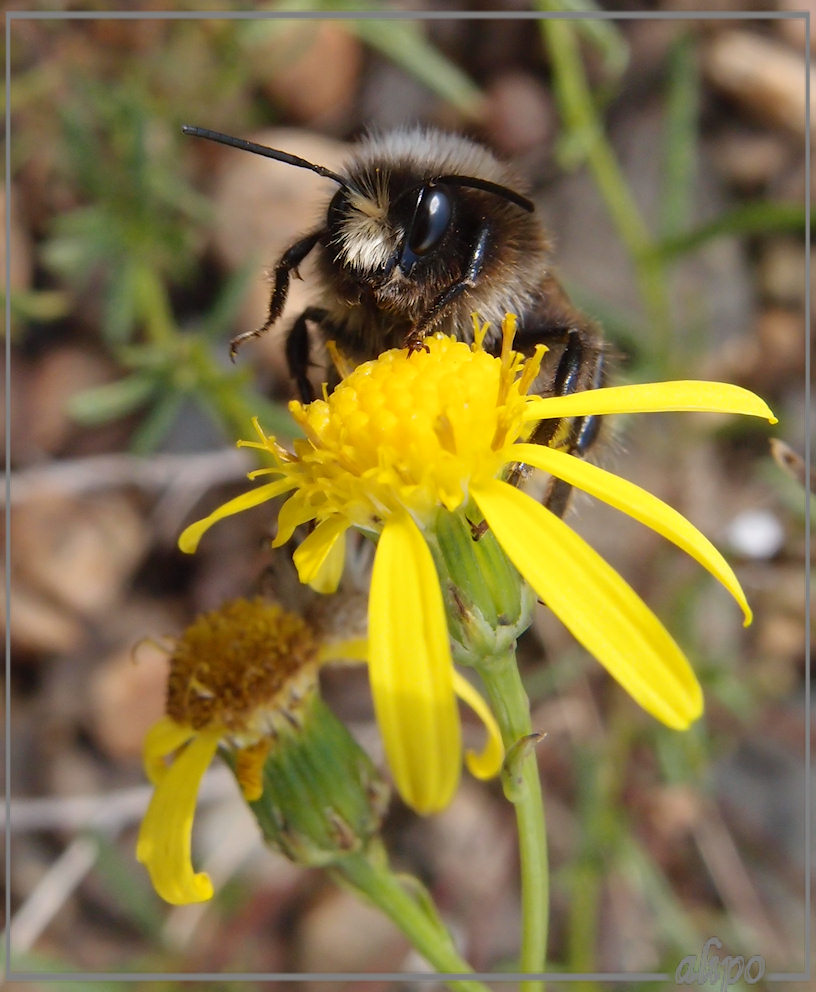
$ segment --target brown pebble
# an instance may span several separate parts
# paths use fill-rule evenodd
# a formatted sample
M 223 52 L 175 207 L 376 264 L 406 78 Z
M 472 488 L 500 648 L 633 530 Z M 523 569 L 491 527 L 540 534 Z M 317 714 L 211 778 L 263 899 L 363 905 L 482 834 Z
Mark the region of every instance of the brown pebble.
M 754 191 L 766 186 L 781 172 L 788 158 L 789 149 L 776 135 L 768 133 L 756 133 L 745 130 L 724 131 L 712 148 L 715 163 L 730 182 L 741 191 L 746 192 Z
M 264 41 L 262 54 L 268 76 L 263 88 L 273 102 L 284 109 L 289 117 L 298 122 L 325 127 L 340 124 L 352 110 L 362 64 L 362 52 L 359 40 L 344 26 L 327 20 L 285 22 L 285 28 L 277 30 Z M 257 58 L 259 53 L 257 49 L 252 54 Z
M 504 72 L 488 85 L 485 126 L 489 142 L 499 154 L 507 156 L 523 154 L 534 149 L 547 151 L 551 146 L 556 126 L 555 113 L 549 93 L 545 87 L 530 74 L 518 71 Z
M 803 307 L 806 284 L 806 263 L 805 246 L 802 240 L 790 237 L 775 237 L 766 239 L 763 245 L 757 271 L 757 280 L 764 299 L 771 303 L 792 307 Z
M 163 715 L 169 655 L 155 643 L 145 640 L 131 648 L 124 648 L 110 657 L 94 671 L 89 686 L 90 721 L 95 738 L 104 751 L 115 760 L 137 757 L 141 752 L 144 737 L 148 728 Z
M 336 972 L 399 971 L 407 949 L 407 942 L 392 923 L 381 913 L 344 889 L 328 889 L 304 914 L 301 921 L 297 952 L 297 970 L 303 972 Z M 320 990 L 341 990 L 342 984 L 320 984 Z
M 712 38 L 704 49 L 703 68 L 708 80 L 727 96 L 735 101 L 753 118 L 781 127 L 795 134 L 804 136 L 806 124 L 805 68 L 802 55 L 781 42 L 740 29 L 720 34 Z M 816 119 L 816 107 L 810 106 L 810 122 L 812 127 Z M 811 89 L 816 76 L 811 68 Z
M 21 218 L 17 194 L 13 185 L 8 198 L 10 204 L 9 223 L 9 284 L 14 291 L 28 288 L 31 283 L 32 266 L 31 247 L 28 231 Z M 2 204 L 0 204 L 0 221 L 4 231 L 6 226 L 6 187 L 2 186 Z M 0 246 L 0 272 L 6 273 L 6 240 L 4 237 Z
M 10 591 L 10 611 L 11 615 L 10 634 L 15 666 L 28 653 L 70 653 L 80 648 L 85 636 L 84 625 L 68 608 L 53 602 L 47 595 L 16 582 Z M 0 617 L 5 624 L 5 597 L 0 604 Z
M 123 593 L 125 585 L 145 553 L 149 535 L 143 518 L 129 499 L 119 494 L 104 494 L 78 499 L 51 497 L 32 499 L 13 510 L 12 580 L 45 595 L 57 603 L 85 617 L 97 615 L 115 605 Z
M 68 412 L 71 398 L 85 390 L 112 380 L 115 373 L 110 363 L 99 354 L 89 349 L 66 345 L 55 347 L 45 352 L 31 369 L 22 401 L 26 410 L 27 444 L 40 452 L 52 454 L 60 451 L 72 435 L 82 430 Z

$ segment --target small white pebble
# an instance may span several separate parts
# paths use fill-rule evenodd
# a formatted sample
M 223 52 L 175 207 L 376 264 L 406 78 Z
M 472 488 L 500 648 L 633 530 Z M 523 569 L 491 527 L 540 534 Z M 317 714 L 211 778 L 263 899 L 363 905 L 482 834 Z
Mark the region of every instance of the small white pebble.
M 726 537 L 733 550 L 744 556 L 755 559 L 768 559 L 779 552 L 784 542 L 784 532 L 781 522 L 771 511 L 754 509 L 739 513 L 731 522 L 726 531 Z

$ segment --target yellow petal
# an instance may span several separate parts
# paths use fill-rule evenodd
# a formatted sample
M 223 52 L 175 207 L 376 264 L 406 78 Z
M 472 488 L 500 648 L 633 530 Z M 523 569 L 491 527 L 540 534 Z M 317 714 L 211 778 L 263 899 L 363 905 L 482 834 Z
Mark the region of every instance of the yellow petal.
M 315 510 L 305 498 L 301 492 L 296 492 L 287 500 L 279 510 L 277 522 L 277 532 L 271 547 L 280 547 L 288 541 L 297 527 L 315 517 Z
M 394 780 L 403 799 L 418 812 L 426 815 L 442 808 L 450 801 L 458 782 L 461 760 L 460 726 L 453 687 L 453 668 L 445 613 L 439 581 L 429 549 L 413 520 L 406 513 L 388 519 L 380 536 L 374 562 L 369 600 L 369 669 L 374 706 Z
M 553 397 L 531 397 L 524 414 L 524 421 L 555 418 L 626 413 L 688 411 L 729 413 L 763 417 L 774 425 L 777 421 L 767 404 L 752 392 L 736 385 L 716 382 L 688 380 L 609 387 Z
M 343 517 L 335 515 L 323 521 L 306 537 L 293 554 L 293 561 L 297 569 L 300 581 L 321 593 L 332 593 L 336 590 L 342 575 L 345 558 L 345 544 L 344 535 L 350 523 Z
M 188 526 L 182 533 L 177 544 L 182 552 L 190 554 L 194 553 L 203 534 L 215 523 L 221 519 L 258 505 L 283 493 L 292 488 L 294 484 L 288 479 L 280 479 L 275 482 L 264 485 L 244 493 L 222 505 L 206 517 Z
M 482 721 L 487 732 L 487 740 L 481 754 L 468 750 L 466 754 L 466 762 L 471 774 L 480 779 L 487 779 L 497 775 L 501 768 L 504 757 L 504 750 L 499 727 L 494 716 L 487 703 L 470 682 L 454 669 L 454 688 L 456 695 L 472 709 Z
M 196 733 L 191 726 L 182 726 L 168 716 L 163 716 L 148 731 L 145 737 L 143 745 L 143 765 L 145 773 L 150 782 L 155 785 L 166 774 L 168 769 L 163 759 L 188 741 Z
M 352 663 L 367 662 L 369 655 L 368 637 L 359 637 L 332 641 L 322 644 L 318 652 L 318 662 L 323 663 L 334 661 L 340 661 Z
M 534 444 L 515 444 L 505 449 L 513 461 L 524 462 L 551 474 L 628 514 L 674 543 L 688 553 L 725 586 L 743 610 L 746 626 L 750 624 L 752 615 L 744 593 L 733 571 L 719 552 L 704 535 L 677 511 L 649 492 L 618 476 L 564 452 Z
M 541 598 L 587 650 L 596 657 L 642 707 L 672 728 L 684 729 L 702 713 L 702 692 L 688 661 L 664 627 L 632 589 L 584 540 L 552 513 L 528 495 L 503 482 L 494 479 L 470 490 L 502 548 Z
M 194 873 L 191 860 L 191 834 L 197 794 L 201 779 L 215 753 L 220 735 L 219 731 L 212 730 L 197 735 L 178 756 L 156 787 L 141 826 L 136 851 L 137 859 L 146 866 L 157 893 L 167 902 L 178 905 L 204 901 L 212 897 L 213 891 L 209 877 L 204 873 Z

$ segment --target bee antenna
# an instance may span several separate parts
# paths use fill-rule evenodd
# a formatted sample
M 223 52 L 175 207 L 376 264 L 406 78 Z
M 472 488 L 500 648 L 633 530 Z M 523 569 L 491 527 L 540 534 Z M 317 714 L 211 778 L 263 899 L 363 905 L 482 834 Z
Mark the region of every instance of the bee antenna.
M 528 212 L 534 212 L 535 207 L 532 201 L 507 187 L 483 179 L 454 175 L 435 177 L 433 181 L 453 185 L 475 188 L 497 195 L 515 204 Z
M 348 188 L 348 181 L 338 174 L 324 167 L 312 163 L 298 156 L 243 139 L 233 137 L 217 131 L 190 125 L 183 125 L 181 129 L 184 134 L 200 137 L 264 156 L 294 166 L 308 169 L 322 176 L 332 180 L 344 188 Z

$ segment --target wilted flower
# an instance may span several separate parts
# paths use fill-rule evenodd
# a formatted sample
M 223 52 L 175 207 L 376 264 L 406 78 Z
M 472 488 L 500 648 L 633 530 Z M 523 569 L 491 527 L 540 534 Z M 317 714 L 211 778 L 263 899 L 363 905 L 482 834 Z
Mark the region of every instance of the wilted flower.
M 292 859 L 305 864 L 324 864 L 364 845 L 377 832 L 388 794 L 368 758 L 320 699 L 317 689 L 317 669 L 324 660 L 360 652 L 358 641 L 323 646 L 303 618 L 261 599 L 238 599 L 197 618 L 177 640 L 171 654 L 165 715 L 148 732 L 144 746 L 144 768 L 155 789 L 139 833 L 136 858 L 146 865 L 156 890 L 167 902 L 182 904 L 210 899 L 213 891 L 208 875 L 194 872 L 191 861 L 191 831 L 200 780 L 219 747 L 233 768 L 245 799 L 252 804 L 266 837 Z

